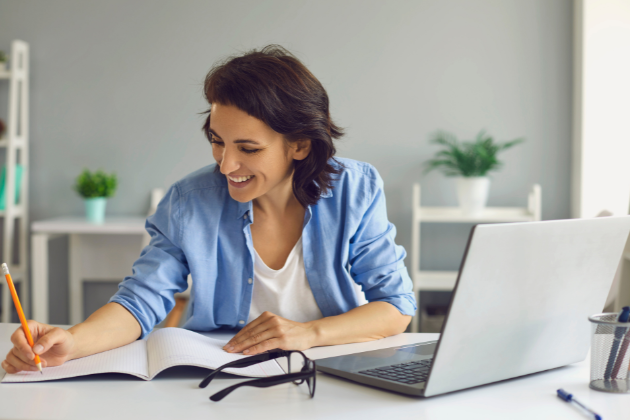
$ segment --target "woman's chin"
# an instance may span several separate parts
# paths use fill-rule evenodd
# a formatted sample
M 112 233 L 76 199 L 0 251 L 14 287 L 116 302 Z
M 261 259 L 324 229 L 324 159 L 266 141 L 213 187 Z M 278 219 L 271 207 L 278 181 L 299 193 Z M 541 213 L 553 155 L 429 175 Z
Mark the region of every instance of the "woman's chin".
M 234 188 L 228 188 L 229 193 L 232 199 L 241 203 L 246 203 L 250 201 L 254 198 L 251 193 L 247 193 L 241 190 Z

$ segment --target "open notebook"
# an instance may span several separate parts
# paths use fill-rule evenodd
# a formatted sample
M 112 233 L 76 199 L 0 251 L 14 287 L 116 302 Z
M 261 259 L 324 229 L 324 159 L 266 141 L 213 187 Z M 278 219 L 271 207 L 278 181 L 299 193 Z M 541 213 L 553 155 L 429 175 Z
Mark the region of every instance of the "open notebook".
M 121 373 L 133 375 L 145 380 L 150 380 L 163 370 L 175 366 L 195 366 L 214 369 L 228 362 L 247 357 L 246 355 L 226 353 L 222 348 L 227 342 L 210 338 L 188 330 L 177 328 L 165 328 L 154 331 L 145 338 L 118 348 L 67 362 L 60 366 L 43 368 L 43 375 L 38 371 L 22 371 L 15 374 L 6 374 L 1 383 L 35 382 L 60 379 L 102 373 Z M 285 373 L 274 359 L 245 368 L 225 369 L 225 372 L 243 376 L 264 377 Z

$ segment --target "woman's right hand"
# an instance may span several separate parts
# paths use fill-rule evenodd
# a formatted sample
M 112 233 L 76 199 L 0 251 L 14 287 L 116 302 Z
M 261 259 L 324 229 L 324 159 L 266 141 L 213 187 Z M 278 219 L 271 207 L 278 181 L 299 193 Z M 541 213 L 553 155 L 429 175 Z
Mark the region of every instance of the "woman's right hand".
M 43 367 L 47 367 L 58 366 L 70 359 L 75 344 L 73 335 L 69 331 L 32 320 L 27 321 L 35 345 L 32 349 L 27 341 L 26 336 L 21 326 L 12 334 L 11 341 L 14 346 L 9 352 L 1 365 L 4 370 L 9 373 L 16 373 L 20 371 L 37 371 L 38 369 L 34 360 L 36 352 L 39 356 Z

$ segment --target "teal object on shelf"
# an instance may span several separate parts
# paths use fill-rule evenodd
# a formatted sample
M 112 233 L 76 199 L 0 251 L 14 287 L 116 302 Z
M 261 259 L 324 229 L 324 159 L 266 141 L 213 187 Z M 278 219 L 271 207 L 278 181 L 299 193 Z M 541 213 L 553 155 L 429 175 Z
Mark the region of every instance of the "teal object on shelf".
M 89 221 L 96 224 L 101 224 L 104 222 L 107 199 L 106 197 L 97 197 L 95 198 L 88 198 L 84 199 L 86 212 L 86 216 Z
M 4 210 L 6 203 L 6 190 L 5 186 L 6 182 L 6 166 L 2 166 L 2 171 L 0 177 L 0 210 Z M 16 164 L 15 171 L 15 204 L 17 204 L 19 199 L 20 192 L 21 182 L 23 171 L 23 166 L 19 164 Z

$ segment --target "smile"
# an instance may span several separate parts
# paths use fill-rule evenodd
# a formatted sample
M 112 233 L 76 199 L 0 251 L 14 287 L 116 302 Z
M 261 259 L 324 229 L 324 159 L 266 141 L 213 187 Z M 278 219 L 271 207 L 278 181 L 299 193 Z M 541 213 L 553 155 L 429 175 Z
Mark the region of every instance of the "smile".
M 244 188 L 250 184 L 255 176 L 251 175 L 246 176 L 238 177 L 233 177 L 227 176 L 228 182 L 228 184 L 234 188 Z
M 233 177 L 227 176 L 230 180 L 237 183 L 244 182 L 254 177 L 253 175 L 249 175 L 247 176 L 237 177 Z

